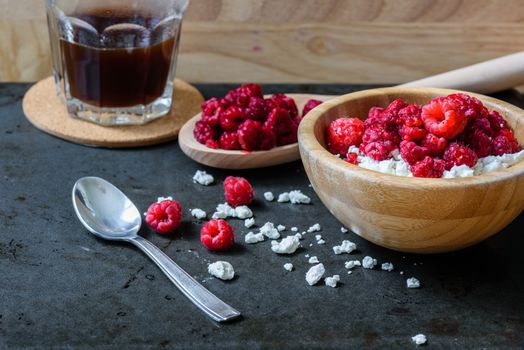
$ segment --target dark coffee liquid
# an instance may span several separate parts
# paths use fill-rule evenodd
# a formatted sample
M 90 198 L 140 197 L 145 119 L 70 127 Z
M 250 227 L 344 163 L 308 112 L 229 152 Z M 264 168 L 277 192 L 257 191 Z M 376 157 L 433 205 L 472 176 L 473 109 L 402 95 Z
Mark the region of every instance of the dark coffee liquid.
M 60 40 L 66 74 L 72 96 L 86 103 L 100 107 L 124 107 L 149 104 L 162 95 L 164 91 L 170 68 L 175 39 L 175 35 L 165 38 L 165 34 L 155 32 L 160 20 L 152 15 L 132 14 L 100 9 L 89 13 L 74 14 L 73 17 L 80 19 L 80 24 L 74 30 L 74 42 Z

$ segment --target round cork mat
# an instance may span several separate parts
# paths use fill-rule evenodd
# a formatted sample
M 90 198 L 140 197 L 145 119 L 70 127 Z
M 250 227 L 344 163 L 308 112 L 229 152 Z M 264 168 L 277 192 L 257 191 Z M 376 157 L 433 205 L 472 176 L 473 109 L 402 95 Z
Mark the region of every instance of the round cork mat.
M 174 83 L 174 93 L 173 106 L 169 114 L 143 125 L 121 126 L 102 126 L 69 116 L 65 105 L 56 94 L 55 85 L 53 77 L 49 77 L 33 85 L 25 95 L 23 101 L 23 110 L 28 120 L 36 127 L 45 132 L 63 139 L 84 145 L 117 148 L 136 147 L 156 144 L 176 139 L 180 129 L 185 122 L 195 115 L 200 112 L 200 106 L 204 99 L 196 88 L 182 80 L 176 79 Z

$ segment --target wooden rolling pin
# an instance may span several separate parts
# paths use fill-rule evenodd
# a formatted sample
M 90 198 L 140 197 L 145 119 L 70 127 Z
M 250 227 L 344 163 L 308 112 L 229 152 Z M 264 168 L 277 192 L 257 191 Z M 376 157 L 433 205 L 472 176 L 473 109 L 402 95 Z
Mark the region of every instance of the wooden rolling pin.
M 524 51 L 523 51 L 458 69 L 403 84 L 398 86 L 411 87 L 426 87 L 449 88 L 487 94 L 511 88 L 524 84 Z

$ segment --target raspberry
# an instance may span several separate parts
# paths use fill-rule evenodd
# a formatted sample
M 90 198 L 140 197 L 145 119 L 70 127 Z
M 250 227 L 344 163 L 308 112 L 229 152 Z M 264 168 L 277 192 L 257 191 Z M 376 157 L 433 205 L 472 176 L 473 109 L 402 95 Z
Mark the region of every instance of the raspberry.
M 421 115 L 425 128 L 436 136 L 443 137 L 449 140 L 454 138 L 465 129 L 468 119 L 459 99 L 453 98 L 454 95 L 449 95 L 451 96 L 434 98 L 430 103 L 422 107 L 422 111 Z
M 241 147 L 239 143 L 238 134 L 237 132 L 225 132 L 220 136 L 219 141 L 220 148 L 227 150 L 239 150 Z
M 503 129 L 509 129 L 509 126 L 505 119 L 496 111 L 493 111 L 488 113 L 487 120 L 489 121 L 491 128 L 494 132 L 498 132 Z
M 398 122 L 401 124 L 399 129 L 399 133 L 402 139 L 409 141 L 420 141 L 426 136 L 427 132 L 424 128 L 421 116 L 421 107 L 411 104 L 399 110 L 398 117 Z
M 234 243 L 235 237 L 232 227 L 224 220 L 220 219 L 221 220 L 211 220 L 205 223 L 202 228 L 200 233 L 201 239 L 202 244 L 210 251 L 217 250 L 226 250 L 230 248 Z
M 424 159 L 410 166 L 410 169 L 414 177 L 438 178 L 442 177 L 443 173 L 445 169 L 445 163 L 443 160 L 436 158 L 432 158 L 427 155 Z
M 206 146 L 206 147 L 214 149 L 218 149 L 219 147 L 219 143 L 215 140 L 210 139 L 208 140 L 207 140 L 205 144 Z
M 180 225 L 183 211 L 179 202 L 172 200 L 165 200 L 160 202 L 151 204 L 148 209 L 146 215 L 146 223 L 150 226 L 159 234 L 166 234 L 175 230 Z
M 290 117 L 294 120 L 298 115 L 298 109 L 294 100 L 290 97 L 284 94 L 275 94 L 265 101 L 269 109 L 272 110 L 278 108 L 284 109 L 288 112 Z
M 488 118 L 478 118 L 468 122 L 468 123 L 464 132 L 465 134 L 470 133 L 472 132 L 470 131 L 478 130 L 482 132 L 488 136 L 492 137 L 494 133 L 494 129 L 492 127 L 491 123 Z
M 210 125 L 205 122 L 201 120 L 195 124 L 195 127 L 193 131 L 193 134 L 196 140 L 200 143 L 204 144 L 209 140 L 213 140 L 217 137 L 217 133 L 216 132 Z
M 259 147 L 260 150 L 268 150 L 275 147 L 276 145 L 276 136 L 275 134 L 270 128 L 263 126 L 262 131 L 262 135 Z
M 263 97 L 262 92 L 260 85 L 256 84 L 245 84 L 236 89 L 229 91 L 224 98 L 228 102 L 237 106 L 244 108 L 248 106 L 251 97 Z
M 347 152 L 350 145 L 358 145 L 362 142 L 362 138 L 364 131 L 364 124 L 359 118 L 338 118 L 330 123 L 327 129 L 326 136 L 328 149 L 331 153 L 345 155 Z
M 311 99 L 307 101 L 307 102 L 304 106 L 302 112 L 302 118 L 313 109 L 322 103 L 322 101 L 314 99 Z
M 490 155 L 493 151 L 493 138 L 487 134 L 481 129 L 471 129 L 464 133 L 461 139 L 476 153 L 477 157 L 484 157 Z
M 280 146 L 297 142 L 297 126 L 286 109 L 280 108 L 273 108 L 269 114 L 264 126 L 265 127 L 273 132 L 276 136 L 276 142 L 277 146 Z
M 254 192 L 252 187 L 248 181 L 244 178 L 240 177 L 227 176 L 224 182 L 224 191 L 226 200 L 228 204 L 235 207 L 242 205 L 249 205 L 252 201 L 254 196 Z
M 245 108 L 245 113 L 248 119 L 251 119 L 263 122 L 268 114 L 268 110 L 264 99 L 260 97 L 252 96 L 254 97 L 250 97 L 249 103 L 246 109 Z
M 229 106 L 225 111 L 221 113 L 220 118 L 220 125 L 223 130 L 228 131 L 236 131 L 241 123 L 245 120 L 246 116 L 240 107 L 236 106 Z
M 508 129 L 502 129 L 493 140 L 493 155 L 502 155 L 508 153 L 515 153 L 519 151 L 519 145 L 512 131 Z
M 400 144 L 400 155 L 408 164 L 412 165 L 428 156 L 429 152 L 426 147 L 419 146 L 415 143 L 411 141 L 402 141 Z
M 365 121 L 365 126 L 367 128 L 375 124 L 379 124 L 389 131 L 396 131 L 397 127 L 399 123 L 399 119 L 398 112 L 406 106 L 405 102 L 400 99 L 392 101 L 385 109 L 376 108 L 368 113 L 368 117 Z
M 384 109 L 384 108 L 373 106 L 375 107 L 371 107 L 368 113 L 367 119 L 373 120 L 371 119 L 376 119 L 380 118 L 381 114 Z
M 449 144 L 444 153 L 443 159 L 446 163 L 446 170 L 450 169 L 454 166 L 466 165 L 472 168 L 477 162 L 478 158 L 475 152 L 470 148 L 459 142 L 454 142 Z
M 396 149 L 396 145 L 388 140 L 384 142 L 372 142 L 360 145 L 360 150 L 366 155 L 378 161 L 389 159 L 392 157 L 391 152 Z
M 238 140 L 241 147 L 245 150 L 250 151 L 259 149 L 261 141 L 262 133 L 262 124 L 258 121 L 248 119 L 239 126 L 238 131 Z
M 463 111 L 465 115 L 468 119 L 484 118 L 487 117 L 488 113 L 487 109 L 484 106 L 481 101 L 474 97 L 464 94 L 461 93 L 457 94 L 452 94 L 447 96 L 446 98 L 454 101 L 458 106 L 457 108 Z
M 400 136 L 393 126 L 389 126 L 378 123 L 370 125 L 366 128 L 362 137 L 362 143 L 379 142 L 383 142 L 387 141 L 391 142 L 395 144 L 399 144 L 401 140 Z
M 227 107 L 227 103 L 225 100 L 217 98 L 212 98 L 202 103 L 201 107 L 202 111 L 201 120 L 213 127 L 218 126 L 220 122 L 220 115 Z
M 447 144 L 447 140 L 444 138 L 435 136 L 434 134 L 428 133 L 422 141 L 421 146 L 425 147 L 428 149 L 429 155 L 433 157 L 437 157 L 441 156 L 446 148 Z
M 345 161 L 351 164 L 358 165 L 358 154 L 354 152 L 349 152 L 346 157 Z

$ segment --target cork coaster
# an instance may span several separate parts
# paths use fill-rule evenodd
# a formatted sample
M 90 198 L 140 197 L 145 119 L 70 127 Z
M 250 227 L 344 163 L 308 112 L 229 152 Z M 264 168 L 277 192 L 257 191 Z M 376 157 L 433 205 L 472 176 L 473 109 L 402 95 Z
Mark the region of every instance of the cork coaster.
M 49 77 L 33 85 L 25 95 L 23 101 L 23 110 L 28 120 L 37 128 L 47 133 L 69 141 L 86 145 L 112 148 L 117 147 L 123 148 L 130 147 L 136 147 L 156 144 L 176 139 L 179 131 L 183 124 L 189 119 L 200 112 L 200 106 L 203 101 L 203 97 L 195 87 L 181 80 L 176 79 L 174 83 L 174 95 L 173 106 L 169 114 L 144 125 L 136 126 L 102 126 L 75 118 L 70 117 L 64 104 L 57 96 L 53 77 Z

